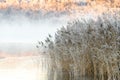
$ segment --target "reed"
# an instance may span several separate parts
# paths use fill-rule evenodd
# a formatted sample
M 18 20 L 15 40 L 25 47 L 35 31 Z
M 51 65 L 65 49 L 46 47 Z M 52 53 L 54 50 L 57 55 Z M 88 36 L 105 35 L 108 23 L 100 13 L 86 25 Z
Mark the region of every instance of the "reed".
M 44 43 L 40 41 L 40 45 L 44 47 L 44 53 L 45 53 L 49 56 L 50 60 L 49 59 L 50 63 L 48 71 L 48 80 L 93 80 L 120 80 L 120 17 L 119 19 L 120 14 L 115 15 L 111 14 L 103 14 L 103 15 L 99 17 L 95 20 L 91 19 L 87 20 L 85 19 L 81 21 L 82 20 L 77 20 L 71 23 L 67 23 L 69 24 L 65 27 L 63 27 L 55 33 L 55 35 L 54 40 L 50 34 L 46 39 Z

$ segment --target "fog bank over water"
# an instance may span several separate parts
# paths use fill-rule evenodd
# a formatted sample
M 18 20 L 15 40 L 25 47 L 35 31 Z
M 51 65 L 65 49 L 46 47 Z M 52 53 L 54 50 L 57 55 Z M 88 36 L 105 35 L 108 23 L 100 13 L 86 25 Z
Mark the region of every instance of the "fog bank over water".
M 12 56 L 16 57 L 27 56 L 34 56 L 38 55 L 38 51 L 37 53 L 38 50 L 37 50 L 35 45 L 37 44 L 23 43 L 0 43 L 0 57 L 14 57 Z
M 24 11 L 22 12 L 18 10 L 11 9 L 8 9 L 4 10 L 0 10 L 0 56 L 3 57 L 20 56 L 25 56 L 38 55 L 38 49 L 36 47 L 38 41 L 44 41 L 48 35 L 48 34 L 52 34 L 50 35 L 54 36 L 55 32 L 64 25 L 66 25 L 68 20 L 67 16 L 56 17 L 55 15 L 51 16 L 49 13 L 49 16 L 43 16 L 40 14 L 38 12 L 36 16 L 35 13 L 34 13 L 30 15 L 26 14 L 26 12 Z
M 21 54 L 25 54 L 25 56 L 28 52 L 30 55 L 34 53 L 37 53 L 36 45 L 38 41 L 44 41 L 48 35 L 48 34 L 52 34 L 50 35 L 54 36 L 55 32 L 62 27 L 67 25 L 68 22 L 71 22 L 80 17 L 84 17 L 86 18 L 84 19 L 93 18 L 93 15 L 92 17 L 90 12 L 86 17 L 85 16 L 79 16 L 78 18 L 78 13 L 75 13 L 71 15 L 66 12 L 53 12 L 51 11 L 45 14 L 39 11 L 38 12 L 22 10 L 11 8 L 9 8 L 5 9 L 1 9 L 0 12 L 0 52 L 6 54 L 4 53 L 8 53 L 14 55 L 16 54 L 20 56 Z M 7 54 L 6 56 L 8 56 Z
M 52 17 L 49 13 L 48 15 L 43 17 L 39 12 L 35 13 L 31 14 L 27 14 L 25 11 L 21 12 L 18 10 L 10 9 L 6 9 L 8 10 L 0 10 L 0 43 L 13 42 L 31 43 L 34 43 L 39 40 L 44 40 L 47 36 L 49 34 L 54 35 L 54 34 L 58 28 L 62 27 L 62 26 L 67 24 L 68 19 L 67 16 L 64 16 L 58 17 L 54 15 Z M 30 12 L 32 13 L 32 11 Z
M 66 10 L 67 11 L 59 11 L 61 12 L 53 11 L 49 11 L 46 13 L 42 12 L 41 10 L 39 11 L 26 10 L 16 9 L 14 7 L 10 7 L 6 9 L 0 9 L 0 42 L 2 43 L 11 42 L 15 42 L 30 43 L 34 43 L 39 40 L 43 41 L 48 35 L 49 34 L 53 35 L 54 37 L 54 34 L 57 30 L 58 29 L 62 27 L 62 26 L 66 26 L 68 22 L 71 22 L 78 19 L 80 20 L 81 19 L 82 21 L 82 18 L 88 20 L 90 18 L 95 18 L 94 11 L 92 11 L 88 13 L 79 12 L 75 12 L 74 9 L 70 14 L 70 12 Z M 85 15 L 86 14 L 88 15 Z

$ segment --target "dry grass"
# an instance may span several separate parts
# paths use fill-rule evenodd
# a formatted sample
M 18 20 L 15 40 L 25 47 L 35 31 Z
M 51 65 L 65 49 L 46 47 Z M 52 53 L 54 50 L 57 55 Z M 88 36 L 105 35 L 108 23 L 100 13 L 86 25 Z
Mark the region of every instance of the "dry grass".
M 48 54 L 51 59 L 49 67 L 49 76 L 48 74 L 49 80 L 86 80 L 89 76 L 89 80 L 92 78 L 91 80 L 120 80 L 120 20 L 119 16 L 120 14 L 115 15 L 107 14 L 103 14 L 102 16 L 98 17 L 96 21 L 92 19 L 91 19 L 87 21 L 86 20 L 81 22 L 80 20 L 72 22 L 74 23 L 69 23 L 67 26 L 62 28 L 56 32 L 55 39 L 53 40 L 49 34 L 49 36 L 45 41 L 44 45 L 42 42 L 40 44 L 45 47 L 45 50 Z

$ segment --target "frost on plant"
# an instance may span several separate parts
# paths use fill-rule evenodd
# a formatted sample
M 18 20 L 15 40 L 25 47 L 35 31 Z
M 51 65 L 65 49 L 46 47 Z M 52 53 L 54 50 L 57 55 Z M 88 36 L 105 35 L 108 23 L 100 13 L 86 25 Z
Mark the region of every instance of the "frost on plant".
M 93 80 L 120 80 L 120 18 L 117 17 L 120 16 L 120 15 L 116 15 L 108 14 L 106 13 L 101 16 L 97 17 L 97 19 L 96 20 L 92 19 L 90 19 L 85 22 L 86 21 L 77 20 L 71 23 L 67 23 L 69 24 L 65 27 L 63 27 L 55 33 L 55 37 L 54 39 L 49 35 L 46 39 L 44 43 L 43 42 L 41 43 L 44 48 L 43 52 L 44 51 L 48 55 L 50 59 L 50 63 L 48 71 L 48 80 Z

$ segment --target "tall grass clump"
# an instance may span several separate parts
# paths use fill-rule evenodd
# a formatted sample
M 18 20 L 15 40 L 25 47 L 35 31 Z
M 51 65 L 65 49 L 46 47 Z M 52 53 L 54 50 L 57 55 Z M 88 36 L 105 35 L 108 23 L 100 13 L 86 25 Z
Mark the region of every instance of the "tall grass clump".
M 71 23 L 67 23 L 69 24 L 65 27 L 63 27 L 56 32 L 54 39 L 50 34 L 43 44 L 43 42 L 40 42 L 38 43 L 44 47 L 43 49 L 45 53 L 49 56 L 50 60 L 48 72 L 48 80 L 120 80 L 120 20 L 119 15 L 107 14 L 103 14 L 103 15 L 94 20 L 95 19 L 83 19 L 77 20 Z

